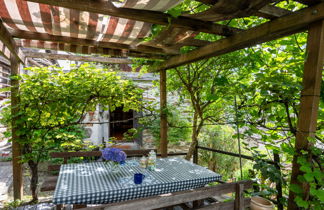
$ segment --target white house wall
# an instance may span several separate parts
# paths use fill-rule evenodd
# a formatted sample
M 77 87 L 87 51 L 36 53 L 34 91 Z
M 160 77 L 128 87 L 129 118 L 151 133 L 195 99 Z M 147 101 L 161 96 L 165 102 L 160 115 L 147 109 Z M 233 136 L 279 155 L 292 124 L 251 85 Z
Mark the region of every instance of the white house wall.
M 91 141 L 95 145 L 100 145 L 103 141 L 108 142 L 109 140 L 109 113 L 108 108 L 104 108 L 98 105 L 95 111 L 87 113 L 82 123 L 83 123 L 86 130 L 87 136 L 86 141 Z M 154 87 L 152 81 L 158 80 L 158 76 L 150 73 L 146 74 L 141 74 L 134 72 L 119 72 L 118 74 L 125 79 L 130 79 L 134 81 L 136 85 L 144 90 L 143 96 L 143 100 L 155 100 L 158 105 L 159 100 L 159 96 L 155 96 L 158 94 L 158 88 Z
M 85 140 L 91 141 L 93 144 L 97 145 L 101 144 L 103 140 L 108 143 L 109 139 L 109 113 L 108 109 L 102 110 L 103 108 L 98 105 L 95 111 L 87 114 L 83 122 L 88 134 L 91 134 Z M 138 87 L 144 90 L 143 95 L 143 101 L 150 101 L 155 102 L 157 110 L 159 107 L 160 96 L 159 93 L 159 87 L 154 86 L 153 82 L 159 80 L 159 75 L 157 74 L 149 73 L 145 74 L 141 74 L 136 72 L 119 72 L 118 74 L 124 79 L 128 79 L 133 80 Z M 178 109 L 185 110 L 188 108 L 188 103 L 179 103 L 179 96 L 176 94 L 172 94 L 168 93 L 168 103 L 177 107 Z M 144 145 L 148 138 L 154 138 L 148 134 L 148 131 L 143 131 L 143 137 Z M 184 114 L 186 118 L 189 114 Z M 142 114 L 145 115 L 145 113 Z
M 107 110 L 103 110 L 98 104 L 94 112 L 88 112 L 85 117 L 82 123 L 83 123 L 84 127 L 85 127 L 86 133 L 87 138 L 85 138 L 85 141 L 91 141 L 94 145 L 98 145 L 102 144 L 102 141 L 108 141 L 109 137 L 108 121 L 109 119 L 109 111 Z

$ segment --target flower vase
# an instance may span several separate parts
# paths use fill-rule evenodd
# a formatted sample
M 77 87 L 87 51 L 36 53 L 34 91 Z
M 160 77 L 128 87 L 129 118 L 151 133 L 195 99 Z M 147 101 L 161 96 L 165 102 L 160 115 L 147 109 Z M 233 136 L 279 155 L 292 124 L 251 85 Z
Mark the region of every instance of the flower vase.
M 115 173 L 119 173 L 120 171 L 120 164 L 115 162 L 112 162 L 110 166 L 110 170 L 109 168 L 110 172 Z

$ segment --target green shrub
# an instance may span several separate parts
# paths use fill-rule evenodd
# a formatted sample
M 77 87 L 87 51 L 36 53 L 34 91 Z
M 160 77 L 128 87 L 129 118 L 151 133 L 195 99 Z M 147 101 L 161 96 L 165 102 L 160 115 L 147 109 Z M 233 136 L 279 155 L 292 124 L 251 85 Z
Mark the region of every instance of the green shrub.
M 199 137 L 199 145 L 215 149 L 237 153 L 238 153 L 238 147 L 237 140 L 232 138 L 234 131 L 231 127 L 227 126 L 205 126 L 202 130 Z M 209 151 L 199 150 L 199 164 L 207 167 L 211 170 L 216 172 L 222 175 L 224 181 L 235 176 L 236 172 L 239 168 L 239 158 L 230 156 L 229 155 L 221 154 Z

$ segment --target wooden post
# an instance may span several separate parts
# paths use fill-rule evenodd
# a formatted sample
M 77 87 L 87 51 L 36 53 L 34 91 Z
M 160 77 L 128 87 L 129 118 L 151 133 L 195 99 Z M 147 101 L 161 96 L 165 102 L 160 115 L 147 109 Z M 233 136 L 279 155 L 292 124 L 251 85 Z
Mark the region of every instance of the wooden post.
M 160 71 L 160 143 L 161 157 L 163 158 L 167 157 L 167 147 L 168 143 L 167 136 L 167 115 L 166 111 L 167 105 L 167 101 L 166 82 L 166 71 Z
M 16 120 L 17 122 L 17 117 L 13 117 L 12 120 L 12 154 L 13 160 L 12 158 L 13 174 L 13 183 L 14 199 L 17 200 L 17 199 L 21 200 L 23 195 L 23 186 L 22 169 L 22 165 L 20 162 L 20 156 L 22 155 L 21 151 L 21 147 L 19 143 L 16 141 L 20 138 L 17 134 L 17 127 Z M 11 112 L 12 116 L 16 115 L 19 111 L 19 106 L 18 108 L 19 100 L 18 96 L 19 84 L 19 80 L 13 79 L 11 79 Z M 11 66 L 11 76 L 14 77 L 19 75 L 19 63 L 16 57 L 12 54 L 11 55 L 11 60 L 10 58 Z
M 243 210 L 244 208 L 244 191 L 243 193 L 244 188 L 244 184 L 241 184 L 237 183 L 236 186 L 235 196 L 234 207 L 235 210 Z
M 194 150 L 193 155 L 193 162 L 194 164 L 198 164 L 198 145 L 199 147 L 198 143 L 197 143 Z M 194 208 L 198 208 L 203 204 L 203 200 L 197 200 L 193 201 L 193 208 L 196 209 Z
M 277 197 L 276 195 L 277 199 L 277 203 L 278 202 L 277 206 L 278 210 L 283 210 L 284 208 L 282 202 L 281 204 L 283 196 L 282 193 L 283 193 L 282 190 L 282 182 L 280 179 L 280 182 L 276 183 Z M 274 151 L 273 153 L 274 159 L 275 164 L 276 162 L 275 167 L 279 170 L 280 174 L 281 175 L 282 175 L 280 165 L 280 157 L 278 152 L 276 151 Z
M 324 63 L 324 20 L 311 25 L 309 29 L 306 54 L 307 55 L 304 68 L 303 85 L 303 89 L 301 93 L 301 99 L 299 117 L 298 121 L 295 148 L 296 152 L 293 159 L 293 164 L 291 178 L 291 183 L 300 186 L 303 190 L 303 197 L 307 200 L 309 196 L 309 183 L 301 182 L 298 180 L 298 176 L 304 173 L 300 170 L 300 166 L 297 162 L 297 158 L 302 155 L 302 151 L 308 152 L 308 157 L 310 162 L 312 157 L 309 150 L 312 144 L 308 138 L 310 137 L 314 137 L 316 129 L 317 119 L 319 104 L 323 65 Z M 288 205 L 288 209 L 298 209 L 297 205 L 294 200 L 296 196 L 294 192 L 290 191 Z

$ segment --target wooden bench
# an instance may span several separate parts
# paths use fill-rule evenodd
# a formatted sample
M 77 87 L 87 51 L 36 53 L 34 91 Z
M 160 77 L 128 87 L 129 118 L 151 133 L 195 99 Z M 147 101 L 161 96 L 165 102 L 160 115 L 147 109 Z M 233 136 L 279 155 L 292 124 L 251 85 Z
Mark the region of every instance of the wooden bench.
M 93 207 L 89 207 L 78 209 L 81 210 L 102 210 L 106 209 L 113 210 L 136 209 L 141 209 L 145 210 L 154 209 L 173 209 L 173 207 L 178 206 L 184 207 L 184 209 L 190 209 L 215 210 L 219 209 L 224 210 L 242 210 L 250 206 L 250 198 L 244 198 L 244 191 L 252 188 L 253 181 L 240 181 L 238 182 L 221 184 L 214 186 L 206 187 L 190 190 L 172 193 L 144 198 L 133 200 L 109 204 L 102 205 Z M 229 193 L 235 193 L 235 199 L 231 201 L 225 202 L 211 202 L 206 205 L 201 205 L 197 207 L 189 206 L 186 204 L 195 200 L 202 200 Z
M 84 151 L 80 152 L 54 152 L 50 153 L 50 157 L 53 158 L 63 158 L 63 164 L 67 164 L 69 159 L 71 158 L 82 157 L 87 159 L 90 161 L 98 159 L 101 155 L 101 151 Z M 49 165 L 48 168 L 49 175 L 45 180 L 41 186 L 40 191 L 44 192 L 45 191 L 51 191 L 55 190 L 56 185 L 58 177 L 58 175 L 61 165 L 59 164 L 55 164 L 57 165 Z M 127 155 L 127 157 L 139 157 L 145 155 L 147 156 L 151 150 L 147 149 L 143 150 L 123 150 Z

